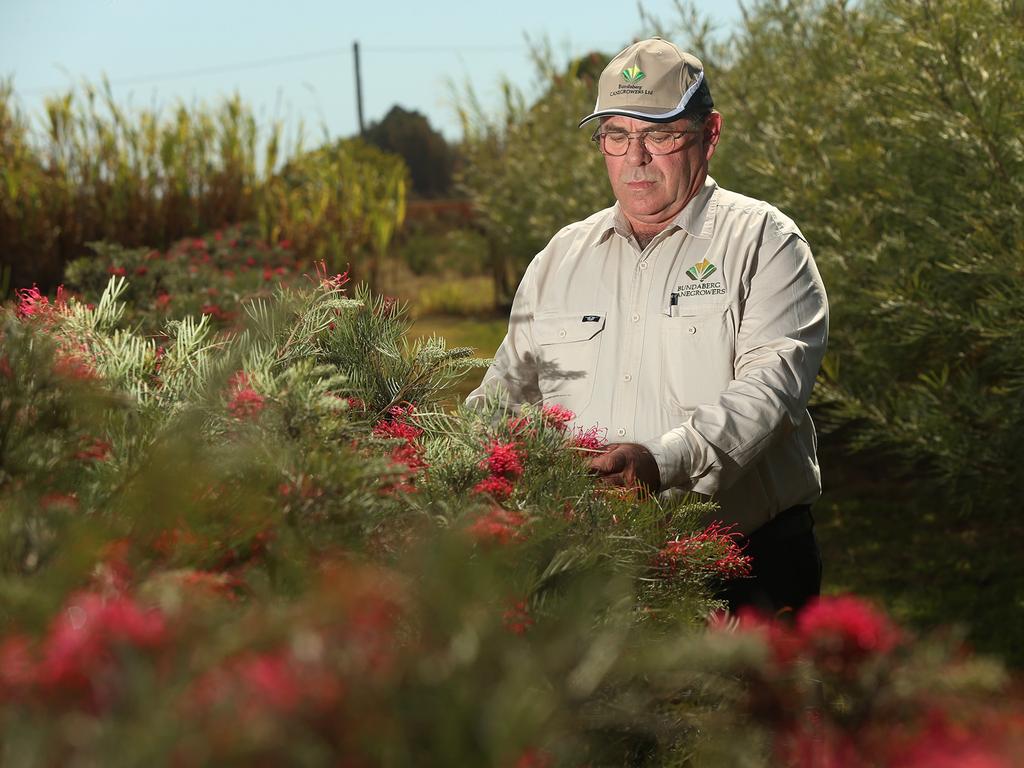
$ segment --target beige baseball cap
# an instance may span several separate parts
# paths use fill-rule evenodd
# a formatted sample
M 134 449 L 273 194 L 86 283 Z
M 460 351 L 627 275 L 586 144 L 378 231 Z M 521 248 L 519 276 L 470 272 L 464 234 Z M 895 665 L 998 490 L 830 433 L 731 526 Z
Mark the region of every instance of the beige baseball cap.
M 672 122 L 684 114 L 712 109 L 713 103 L 701 61 L 692 55 L 682 51 L 672 43 L 657 37 L 653 37 L 630 45 L 614 57 L 601 74 L 598 84 L 598 96 L 594 111 L 579 122 L 580 126 L 593 119 L 609 115 L 621 115 L 653 122 Z

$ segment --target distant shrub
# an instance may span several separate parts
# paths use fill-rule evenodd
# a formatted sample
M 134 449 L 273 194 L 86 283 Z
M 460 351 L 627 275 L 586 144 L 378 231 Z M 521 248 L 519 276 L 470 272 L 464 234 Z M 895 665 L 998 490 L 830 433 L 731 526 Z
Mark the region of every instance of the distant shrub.
M 259 221 L 265 241 L 289 240 L 302 257 L 327 260 L 340 269 L 347 263 L 372 280 L 380 257 L 404 216 L 407 171 L 401 159 L 359 142 L 344 142 L 307 152 L 299 142 L 286 150 L 282 147 L 281 126 L 273 123 L 261 133 L 252 111 L 236 95 L 215 106 L 177 107 L 168 115 L 152 110 L 129 111 L 115 101 L 109 88 L 86 87 L 46 100 L 45 131 L 33 131 L 29 117 L 18 106 L 12 80 L 0 81 L 0 262 L 12 270 L 12 285 L 56 285 L 67 262 L 88 254 L 87 242 L 108 241 L 127 247 L 164 248 L 173 241 L 238 223 Z
M 494 284 L 490 277 L 476 277 L 463 279 L 449 279 L 439 283 L 429 283 L 420 288 L 413 300 L 417 315 L 444 314 L 462 316 L 476 316 L 488 314 L 495 308 Z

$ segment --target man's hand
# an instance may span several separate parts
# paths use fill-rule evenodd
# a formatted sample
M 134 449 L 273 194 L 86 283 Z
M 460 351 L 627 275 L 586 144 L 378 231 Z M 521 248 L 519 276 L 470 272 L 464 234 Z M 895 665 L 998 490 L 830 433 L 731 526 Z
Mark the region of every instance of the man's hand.
M 600 476 L 601 481 L 611 485 L 629 487 L 642 487 L 652 493 L 660 491 L 660 472 L 655 459 L 648 449 L 637 443 L 623 443 L 610 445 L 605 452 L 591 459 L 589 463 L 590 469 Z

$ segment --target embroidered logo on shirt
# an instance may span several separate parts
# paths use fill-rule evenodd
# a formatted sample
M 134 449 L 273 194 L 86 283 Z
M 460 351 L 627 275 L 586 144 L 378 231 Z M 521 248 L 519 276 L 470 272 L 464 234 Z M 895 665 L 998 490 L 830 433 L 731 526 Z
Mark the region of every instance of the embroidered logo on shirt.
M 702 282 L 717 270 L 715 266 L 705 258 L 686 271 L 686 275 L 692 280 Z
M 599 315 L 584 315 L 582 318 L 582 322 L 599 322 L 601 318 Z
M 691 282 L 677 286 L 676 291 L 679 299 L 701 296 L 725 295 L 727 292 L 721 280 L 711 281 L 707 279 L 717 271 L 717 267 L 705 258 L 684 272 Z

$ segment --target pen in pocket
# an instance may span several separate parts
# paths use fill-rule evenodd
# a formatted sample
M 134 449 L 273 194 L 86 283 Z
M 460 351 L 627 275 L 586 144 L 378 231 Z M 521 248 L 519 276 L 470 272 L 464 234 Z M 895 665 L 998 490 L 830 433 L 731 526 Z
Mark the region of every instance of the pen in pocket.
M 678 302 L 679 294 L 675 292 L 670 293 L 669 316 L 672 317 L 678 317 Z

